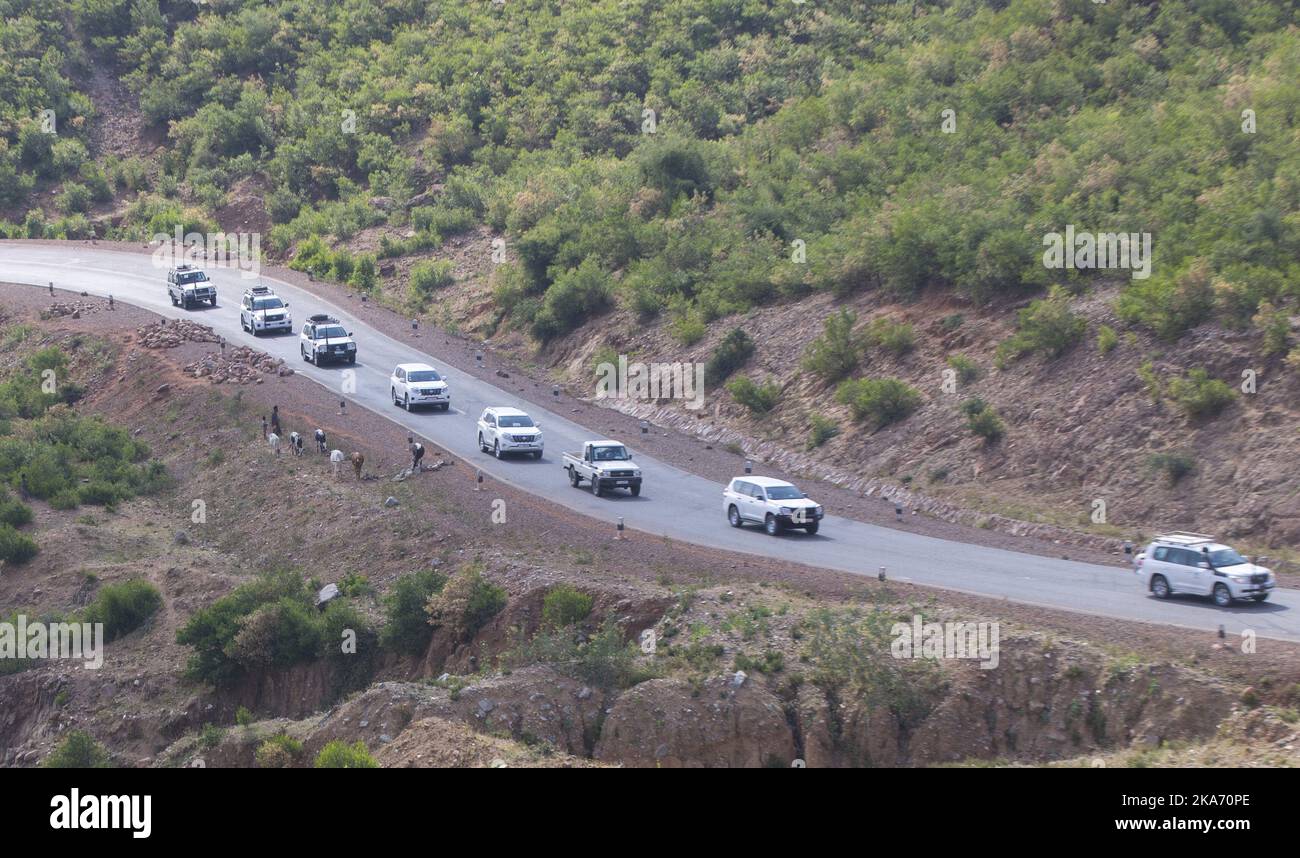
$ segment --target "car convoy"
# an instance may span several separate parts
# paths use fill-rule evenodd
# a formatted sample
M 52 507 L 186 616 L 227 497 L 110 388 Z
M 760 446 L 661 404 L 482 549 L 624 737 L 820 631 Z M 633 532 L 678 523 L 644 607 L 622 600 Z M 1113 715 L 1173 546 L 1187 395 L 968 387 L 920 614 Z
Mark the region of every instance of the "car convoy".
M 1160 600 L 1183 593 L 1212 598 L 1219 607 L 1229 607 L 1236 601 L 1264 602 L 1277 585 L 1271 570 L 1251 562 L 1234 549 L 1205 534 L 1176 532 L 1157 537 L 1135 557 L 1134 568 L 1145 589 Z M 732 528 L 755 522 L 773 537 L 788 529 L 801 529 L 811 536 L 818 533 L 825 509 L 792 484 L 775 478 L 748 475 L 732 479 L 723 490 L 722 511 Z M 580 451 L 562 453 L 562 465 L 573 488 L 586 484 L 597 498 L 614 489 L 626 489 L 634 498 L 641 494 L 643 475 L 626 446 L 614 439 L 586 441 Z M 501 459 L 514 453 L 542 459 L 544 448 L 542 429 L 526 412 L 513 407 L 493 406 L 485 408 L 476 423 L 478 449 Z M 443 412 L 450 410 L 451 393 L 447 377 L 425 363 L 399 363 L 390 377 L 390 395 L 394 404 L 410 411 L 425 404 Z M 318 366 L 333 361 L 356 362 L 357 344 L 339 319 L 324 313 L 309 316 L 300 333 L 301 358 Z M 260 284 L 245 291 L 241 301 L 240 325 L 250 335 L 293 330 L 289 304 Z M 204 302 L 217 307 L 217 290 L 203 271 L 184 264 L 168 272 L 167 291 L 173 305 L 188 309 Z

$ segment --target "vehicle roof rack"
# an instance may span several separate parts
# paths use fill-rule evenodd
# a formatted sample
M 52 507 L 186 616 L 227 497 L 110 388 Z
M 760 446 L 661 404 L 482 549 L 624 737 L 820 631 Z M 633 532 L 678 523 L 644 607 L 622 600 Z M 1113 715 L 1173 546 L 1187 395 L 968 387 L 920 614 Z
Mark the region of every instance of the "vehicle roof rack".
M 248 291 L 253 294 L 271 294 L 271 288 L 263 284 L 257 284 L 249 287 Z
M 316 323 L 329 323 L 340 324 L 338 319 L 328 314 L 321 313 L 319 314 L 315 314 L 309 317 L 309 321 Z
M 1158 540 L 1183 542 L 1188 543 L 1215 542 L 1217 538 L 1212 535 L 1181 531 L 1174 531 L 1157 537 Z

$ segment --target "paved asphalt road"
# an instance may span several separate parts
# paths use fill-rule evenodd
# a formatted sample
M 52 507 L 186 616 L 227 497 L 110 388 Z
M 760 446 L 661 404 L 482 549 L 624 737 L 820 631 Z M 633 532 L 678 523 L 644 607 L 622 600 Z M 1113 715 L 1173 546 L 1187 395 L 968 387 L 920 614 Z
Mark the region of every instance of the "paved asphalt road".
M 721 506 L 721 486 L 662 462 L 637 454 L 646 481 L 639 499 L 622 492 L 596 499 L 588 490 L 571 488 L 559 464 L 561 450 L 576 450 L 594 434 L 562 416 L 516 400 L 514 396 L 387 337 L 311 293 L 268 277 L 265 281 L 288 301 L 297 326 L 311 313 L 328 312 L 340 318 L 357 339 L 356 392 L 346 398 L 432 440 L 493 477 L 612 525 L 621 515 L 629 528 L 698 544 L 872 576 L 883 565 L 892 579 L 1085 613 L 1211 630 L 1223 623 L 1230 635 L 1251 628 L 1260 636 L 1300 641 L 1300 590 L 1278 589 L 1267 603 L 1242 605 L 1225 610 L 1193 597 L 1160 602 L 1145 593 L 1128 569 L 1061 560 L 942 540 L 827 515 L 819 535 L 794 533 L 772 538 L 753 525 L 737 530 L 727 526 Z M 0 282 L 56 286 L 128 302 L 167 316 L 191 318 L 214 328 L 234 344 L 255 342 L 239 328 L 238 301 L 247 283 L 236 270 L 209 271 L 219 290 L 219 307 L 185 311 L 171 306 L 165 290 L 165 271 L 154 268 L 150 254 L 0 241 Z M 543 426 L 547 453 L 543 459 L 496 460 L 476 448 L 475 422 L 483 406 L 520 404 Z M 388 378 L 395 364 L 423 360 L 450 376 L 453 411 L 408 414 L 390 403 Z M 338 394 L 345 365 L 317 368 L 301 361 L 296 334 L 258 338 L 255 346 L 285 360 L 305 376 Z M 625 439 L 635 453 L 636 438 Z

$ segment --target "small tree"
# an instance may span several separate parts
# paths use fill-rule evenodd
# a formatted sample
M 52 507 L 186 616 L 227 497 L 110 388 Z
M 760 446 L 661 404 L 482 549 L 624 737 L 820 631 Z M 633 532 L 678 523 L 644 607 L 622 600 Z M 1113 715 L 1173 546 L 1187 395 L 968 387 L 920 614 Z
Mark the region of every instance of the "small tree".
M 862 344 L 854 329 L 857 318 L 856 314 L 846 309 L 827 317 L 824 323 L 823 334 L 812 342 L 806 350 L 802 364 L 803 368 L 830 383 L 837 382 L 850 374 L 858 366 Z
M 315 759 L 314 767 L 319 769 L 328 768 L 379 768 L 378 764 L 370 754 L 362 741 L 358 740 L 351 746 L 340 740 L 333 740 L 325 745 Z
M 922 401 L 919 391 L 896 378 L 850 380 L 841 383 L 836 394 L 837 401 L 850 407 L 855 419 L 862 421 L 868 421 L 878 428 L 903 420 L 919 408 Z

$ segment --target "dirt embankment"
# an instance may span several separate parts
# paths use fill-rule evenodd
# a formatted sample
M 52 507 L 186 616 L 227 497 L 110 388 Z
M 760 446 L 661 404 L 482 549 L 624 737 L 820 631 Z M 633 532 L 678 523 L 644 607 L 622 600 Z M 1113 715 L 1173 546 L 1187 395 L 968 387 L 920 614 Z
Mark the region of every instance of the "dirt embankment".
M 1269 641 L 1249 657 L 1202 634 L 1014 605 L 727 554 L 634 534 L 630 551 L 598 524 L 499 484 L 476 492 L 472 470 L 431 446 L 429 458 L 447 457 L 450 466 L 398 483 L 406 432 L 361 409 L 343 416 L 305 379 L 265 372 L 261 384 L 216 384 L 183 371 L 213 345 L 188 341 L 169 349 L 143 349 L 136 332 L 157 318 L 122 305 L 41 319 L 50 299 L 31 290 L 5 296 L 5 324 L 30 323 L 32 349 L 58 343 L 76 356 L 99 336 L 117 344 L 114 355 L 92 349 L 86 399 L 77 406 L 126 427 L 166 463 L 176 487 L 160 496 L 63 512 L 34 501 L 40 555 L 0 576 L 0 609 L 57 615 L 86 604 L 100 586 L 143 576 L 161 590 L 164 606 L 143 627 L 110 645 L 101 671 L 56 662 L 0 679 L 0 695 L 24 703 L 0 713 L 5 765 L 34 765 L 71 729 L 86 729 L 127 765 L 172 764 L 198 755 L 203 728 L 226 728 L 226 742 L 241 743 L 249 730 L 229 728 L 240 705 L 262 718 L 292 717 L 304 737 L 363 739 L 387 765 L 480 764 L 506 753 L 508 764 L 581 764 L 582 760 L 640 765 L 774 764 L 794 754 L 821 765 L 933 763 L 968 758 L 1042 760 L 1160 740 L 1197 740 L 1250 684 L 1259 705 L 1291 707 L 1290 689 L 1300 678 L 1296 648 Z M 333 582 L 349 572 L 365 573 L 373 590 L 355 602 L 375 623 L 382 622 L 382 599 L 398 576 L 437 563 L 450 570 L 474 560 L 508 594 L 507 609 L 467 642 L 436 635 L 422 659 L 377 658 L 373 687 L 339 704 L 336 678 L 314 663 L 255 676 L 218 691 L 183 678 L 190 649 L 176 643 L 176 631 L 191 615 L 263 570 L 286 565 Z M 835 671 L 808 663 L 808 619 L 822 609 L 849 610 L 896 602 L 957 618 L 999 620 L 1021 638 L 995 672 L 957 663 L 927 703 L 925 717 L 901 720 L 865 694 L 846 695 Z M 563 581 L 594 595 L 593 619 L 617 622 L 629 640 L 654 627 L 661 642 L 648 679 L 623 687 L 576 677 L 572 664 L 512 665 L 506 655 L 539 626 L 542 593 Z M 260 437 L 260 419 L 277 403 L 287 431 L 325 427 L 333 446 L 366 454 L 364 477 L 334 476 L 321 456 L 275 456 Z M 1046 653 L 1051 635 L 1068 638 L 1078 671 Z M 403 729 L 380 708 L 395 701 L 413 707 Z M 506 502 L 510 526 L 492 525 L 492 501 Z M 206 520 L 194 521 L 194 501 L 204 501 Z M 468 728 L 476 738 L 454 752 Z

